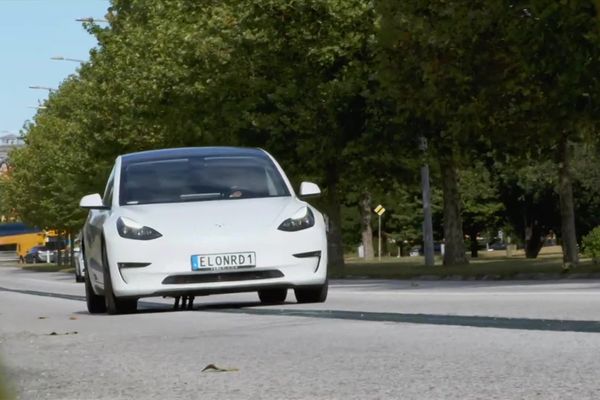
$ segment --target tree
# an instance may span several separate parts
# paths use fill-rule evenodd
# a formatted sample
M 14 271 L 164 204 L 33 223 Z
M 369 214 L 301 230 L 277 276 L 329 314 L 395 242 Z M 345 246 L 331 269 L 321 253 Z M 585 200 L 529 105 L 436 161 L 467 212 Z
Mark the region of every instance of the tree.
M 46 109 L 41 110 L 36 116 L 35 122 L 24 127 L 26 146 L 12 151 L 10 155 L 11 161 L 10 177 L 2 184 L 7 204 L 23 221 L 37 226 L 62 230 L 77 231 L 81 226 L 86 215 L 77 205 L 82 193 L 77 177 L 86 170 L 83 161 L 84 154 L 80 153 L 74 145 L 81 134 L 79 126 L 73 117 L 78 111 L 80 96 L 82 87 L 81 81 L 73 76 L 64 82 L 60 93 L 52 94 L 45 105 Z
M 495 166 L 497 178 L 499 182 L 499 198 L 504 206 L 504 218 L 515 230 L 519 236 L 520 242 L 524 244 L 526 258 L 536 258 L 543 246 L 546 235 L 552 231 L 560 232 L 560 210 L 558 206 L 558 198 L 556 188 L 555 164 L 550 160 L 543 161 L 537 160 L 517 160 L 510 158 L 504 162 L 497 160 Z
M 320 0 L 300 1 L 261 0 L 235 2 L 235 18 L 222 40 L 232 48 L 232 57 L 226 71 L 218 77 L 220 96 L 219 109 L 232 110 L 232 114 L 225 113 L 225 118 L 237 120 L 233 128 L 240 143 L 245 145 L 264 146 L 276 154 L 295 179 L 301 175 L 312 177 L 324 186 L 325 197 L 322 203 L 329 218 L 330 259 L 333 265 L 343 265 L 343 253 L 340 205 L 343 201 L 340 185 L 346 168 L 349 163 L 348 150 L 365 132 L 368 110 L 369 78 L 372 74 L 374 11 L 371 2 L 357 1 L 326 1 Z
M 558 189 L 560 208 L 564 267 L 576 265 L 578 261 L 577 236 L 575 226 L 575 201 L 573 193 L 572 160 L 573 143 L 592 140 L 597 130 L 598 96 L 600 90 L 597 72 L 600 67 L 600 28 L 597 17 L 598 12 L 593 1 L 567 1 L 535 0 L 515 3 L 506 27 L 506 39 L 514 59 L 514 65 L 505 85 L 511 118 L 519 123 L 520 127 L 512 132 L 522 149 L 533 149 L 534 154 L 547 156 L 551 154 L 557 165 Z
M 478 152 L 480 143 L 487 144 L 489 140 L 484 133 L 490 122 L 486 117 L 494 106 L 493 95 L 495 84 L 506 61 L 496 50 L 502 46 L 501 39 L 497 32 L 507 8 L 502 1 L 473 1 L 465 3 L 407 1 L 379 0 L 378 9 L 381 19 L 381 25 L 378 36 L 381 47 L 380 64 L 380 76 L 396 105 L 397 119 L 404 129 L 399 133 L 404 137 L 404 141 L 415 149 L 419 136 L 425 137 L 428 141 L 432 159 L 436 161 L 441 172 L 444 198 L 444 236 L 446 244 L 444 264 L 449 265 L 468 263 L 465 252 L 458 170 Z
M 368 112 L 369 85 L 372 81 L 373 35 L 375 15 L 372 3 L 360 1 L 283 1 L 279 0 L 190 2 L 181 0 L 167 2 L 148 2 L 137 0 L 113 0 L 107 17 L 108 27 L 86 22 L 87 29 L 98 38 L 98 47 L 91 52 L 91 61 L 83 65 L 71 84 L 66 83 L 50 98 L 47 110 L 40 111 L 27 133 L 29 145 L 17 162 L 19 171 L 15 173 L 15 200 L 30 203 L 21 206 L 24 217 L 34 221 L 53 221 L 60 213 L 49 210 L 52 204 L 65 208 L 63 212 L 81 219 L 75 200 L 83 190 L 100 191 L 110 165 L 117 154 L 162 147 L 226 144 L 263 147 L 274 153 L 295 181 L 302 177 L 318 181 L 324 188 L 324 204 L 330 223 L 331 264 L 343 264 L 340 205 L 343 201 L 339 186 L 349 159 L 347 146 L 364 134 Z M 66 164 L 60 169 L 39 160 L 48 144 L 51 150 L 60 149 L 54 143 L 61 143 L 63 155 L 51 159 Z M 51 182 L 68 182 L 65 188 L 41 191 L 35 187 L 36 173 L 48 180 L 44 187 L 50 188 Z M 48 215 L 34 206 L 39 201 L 48 201 Z M 70 191 L 68 204 L 59 199 Z
M 478 257 L 478 243 L 477 238 L 480 233 L 484 232 L 486 233 L 498 227 L 500 220 L 500 214 L 504 208 L 503 204 L 498 200 L 498 190 L 491 174 L 482 162 L 478 162 L 471 168 L 459 172 L 460 182 L 464 227 L 470 236 L 471 248 L 471 257 Z

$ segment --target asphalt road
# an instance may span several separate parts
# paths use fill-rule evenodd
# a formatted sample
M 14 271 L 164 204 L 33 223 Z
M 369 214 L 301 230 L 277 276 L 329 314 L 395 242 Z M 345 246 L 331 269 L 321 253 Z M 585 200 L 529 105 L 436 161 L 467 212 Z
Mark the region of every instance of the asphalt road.
M 167 300 L 151 299 L 141 302 L 142 311 L 134 315 L 90 316 L 85 309 L 83 285 L 74 283 L 70 274 L 26 272 L 16 268 L 0 267 L 0 356 L 18 399 L 497 399 L 600 399 L 600 281 L 524 282 L 448 282 L 332 281 L 328 302 L 316 305 L 296 305 L 291 290 L 285 306 L 259 307 L 256 294 L 225 295 L 197 298 L 194 311 L 172 311 Z M 227 370 L 223 372 L 201 372 L 210 363 Z

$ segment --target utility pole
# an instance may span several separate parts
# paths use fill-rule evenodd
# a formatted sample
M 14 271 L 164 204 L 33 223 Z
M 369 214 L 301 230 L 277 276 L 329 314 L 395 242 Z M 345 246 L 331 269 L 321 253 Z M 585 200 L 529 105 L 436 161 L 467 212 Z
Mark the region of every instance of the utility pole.
M 423 224 L 423 238 L 424 246 L 425 266 L 434 266 L 433 230 L 432 225 L 431 196 L 430 190 L 429 167 L 426 161 L 421 168 L 421 172 L 422 194 L 424 219 Z M 419 148 L 425 155 L 427 151 L 427 139 L 421 136 Z

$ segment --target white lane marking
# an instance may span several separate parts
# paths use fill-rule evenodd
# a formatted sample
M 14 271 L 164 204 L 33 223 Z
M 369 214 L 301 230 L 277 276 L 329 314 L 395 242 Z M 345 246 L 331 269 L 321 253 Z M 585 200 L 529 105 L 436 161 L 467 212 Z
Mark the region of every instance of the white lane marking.
M 566 296 L 581 295 L 600 296 L 600 290 L 595 292 L 583 292 L 579 291 L 567 292 L 472 292 L 468 293 L 452 292 L 425 292 L 403 291 L 401 288 L 396 291 L 336 291 L 336 293 L 343 294 L 363 295 L 367 294 L 372 295 L 372 294 L 383 295 L 397 295 L 434 296 L 493 296 L 508 296 L 531 295 L 553 295 Z

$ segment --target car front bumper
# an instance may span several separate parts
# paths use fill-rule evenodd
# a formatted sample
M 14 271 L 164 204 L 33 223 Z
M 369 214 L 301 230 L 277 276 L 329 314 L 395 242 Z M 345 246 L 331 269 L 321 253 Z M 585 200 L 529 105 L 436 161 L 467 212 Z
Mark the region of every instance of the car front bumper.
M 317 229 L 308 229 L 300 232 L 284 232 L 278 231 L 252 238 L 233 235 L 222 236 L 214 235 L 201 238 L 181 238 L 177 240 L 162 237 L 154 240 L 144 241 L 125 239 L 116 234 L 106 236 L 107 255 L 110 268 L 113 291 L 117 297 L 136 297 L 198 295 L 251 291 L 274 287 L 293 287 L 322 285 L 327 279 L 327 244 L 324 231 Z M 256 252 L 256 266 L 231 270 L 205 271 L 192 271 L 191 259 L 194 255 L 244 252 Z

